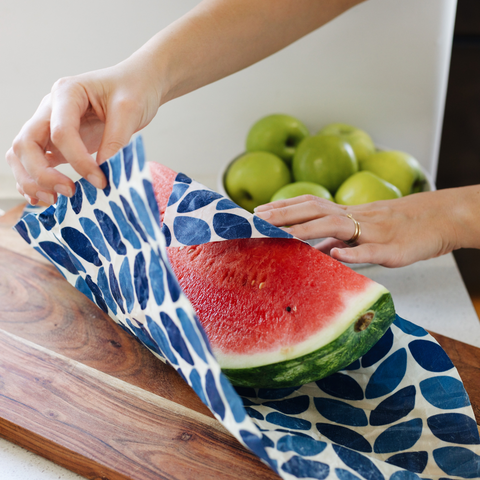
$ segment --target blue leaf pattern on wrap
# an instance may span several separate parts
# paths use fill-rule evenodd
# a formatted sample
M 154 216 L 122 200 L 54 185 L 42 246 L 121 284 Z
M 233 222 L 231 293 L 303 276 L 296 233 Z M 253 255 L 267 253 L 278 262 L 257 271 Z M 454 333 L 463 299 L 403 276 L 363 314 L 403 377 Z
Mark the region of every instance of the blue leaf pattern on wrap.
M 85 260 L 99 267 L 102 263 L 95 249 L 86 235 L 75 229 L 70 227 L 65 227 L 61 229 L 62 237 L 70 248 L 75 253 Z
M 105 273 L 104 267 L 100 267 L 98 275 L 98 288 L 102 293 L 105 301 L 107 305 L 113 313 L 115 316 L 117 312 L 117 305 L 112 295 L 111 294 L 107 277 Z
M 196 245 L 209 242 L 211 235 L 211 231 L 209 225 L 204 220 L 193 217 L 184 216 L 182 217 L 177 217 L 174 222 L 173 226 L 176 238 L 182 243 L 186 245 Z
M 91 241 L 94 246 L 103 257 L 110 263 L 111 258 L 107 247 L 105 243 L 104 238 L 100 230 L 96 224 L 90 219 L 86 217 L 80 217 L 79 220 L 84 232 Z
M 295 474 L 299 478 L 311 478 L 319 480 L 323 480 L 326 479 L 330 471 L 330 467 L 326 464 L 321 462 L 305 459 L 299 456 L 294 456 L 282 465 L 282 470 L 291 474 Z
M 428 452 L 424 451 L 417 452 L 403 452 L 392 456 L 387 459 L 386 462 L 392 464 L 405 469 L 411 472 L 416 473 L 422 473 L 426 467 L 428 460 Z
M 98 209 L 94 209 L 94 214 L 106 240 L 116 253 L 120 255 L 125 255 L 127 251 L 125 244 L 122 242 L 120 232 L 118 227 L 114 223 L 111 219 L 108 214 Z
M 416 397 L 416 389 L 412 384 L 396 392 L 392 395 L 381 402 L 370 414 L 370 425 L 377 426 L 391 424 L 406 416 L 414 409 Z
M 133 147 L 132 143 L 129 143 L 124 149 L 124 168 L 127 180 L 131 178 L 132 173 L 133 161 Z
M 57 222 L 55 218 L 54 211 L 52 207 L 49 207 L 49 208 L 40 214 L 38 215 L 38 219 L 43 226 L 47 231 L 51 230 L 57 223 Z
M 295 435 L 284 435 L 277 443 L 277 449 L 283 452 L 293 451 L 299 455 L 308 456 L 312 456 L 317 455 L 323 451 L 327 447 L 327 443 L 313 439 L 314 438 Z
M 107 179 L 109 178 L 109 170 L 110 170 L 108 161 L 103 163 L 100 166 L 100 167 L 104 174 Z M 110 183 L 107 180 L 107 184 L 106 186 L 103 190 L 104 195 L 108 197 L 110 195 L 111 189 Z
M 120 194 L 120 199 L 124 208 L 126 214 L 129 221 L 133 226 L 137 232 L 141 237 L 143 241 L 143 242 L 147 242 L 147 237 L 144 231 L 137 220 L 137 218 L 133 210 L 127 200 L 121 195 Z
M 191 365 L 193 365 L 193 360 L 190 354 L 189 350 L 185 341 L 181 334 L 180 330 L 175 324 L 170 316 L 166 312 L 161 312 L 161 318 L 163 326 L 164 326 L 171 344 L 173 348 L 185 361 Z
M 119 284 L 112 265 L 111 263 L 109 266 L 109 282 L 110 290 L 114 299 L 118 306 L 121 310 L 124 315 L 125 311 L 123 299 L 120 289 L 120 285 Z
M 400 383 L 406 374 L 407 362 L 407 356 L 405 348 L 401 348 L 391 355 L 380 364 L 368 382 L 365 394 L 367 399 L 376 398 L 393 392 Z
M 334 399 L 324 398 L 314 398 L 314 404 L 319 413 L 327 419 L 340 425 L 357 426 L 364 426 L 368 425 L 368 422 L 366 414 L 363 409 L 356 407 L 345 402 Z
M 127 312 L 129 313 L 133 310 L 134 304 L 134 291 L 132 283 L 132 277 L 130 271 L 130 266 L 127 258 L 125 258 L 122 263 L 119 273 L 119 282 L 121 291 L 126 302 Z
M 434 450 L 433 454 L 436 462 L 441 469 L 448 475 L 457 476 L 464 478 L 480 478 L 480 456 L 468 449 L 461 447 L 444 447 Z
M 145 259 L 142 252 L 140 252 L 135 256 L 134 267 L 134 286 L 137 300 L 142 310 L 146 308 L 149 297 L 149 283 L 148 278 L 146 272 L 146 268 Z
M 34 239 L 38 238 L 41 232 L 41 229 L 38 221 L 35 217 L 28 215 L 24 217 L 23 221 L 28 225 L 28 229 L 30 233 Z M 26 238 L 28 238 L 28 236 L 25 231 Z
M 252 233 L 252 229 L 250 223 L 245 218 L 229 213 L 216 213 L 213 218 L 213 228 L 220 237 L 227 239 L 250 238 Z
M 77 274 L 78 272 L 77 268 L 74 265 L 67 251 L 60 245 L 56 243 L 49 241 L 42 241 L 44 242 L 39 242 L 39 246 L 45 253 L 49 257 L 57 264 L 64 268 L 69 272 L 73 274 Z
M 364 397 L 363 389 L 355 379 L 345 374 L 340 373 L 336 373 L 316 382 L 317 386 L 326 393 L 337 398 L 348 400 L 362 400 Z
M 428 340 L 415 340 L 409 343 L 409 347 L 410 351 L 417 362 L 421 366 L 426 370 L 433 372 L 444 372 L 453 368 L 453 364 L 441 347 L 437 344 Z
M 376 363 L 380 360 L 385 357 L 390 350 L 393 344 L 394 339 L 392 331 L 390 327 L 383 336 L 361 359 L 361 364 L 364 369 Z
M 97 197 L 97 189 L 90 183 L 86 180 L 82 178 L 78 182 L 81 186 L 89 204 L 91 205 L 95 204 Z
M 141 244 L 137 236 L 125 217 L 121 208 L 114 203 L 110 201 L 110 206 L 112 210 L 114 217 L 122 235 L 135 249 L 141 249 Z
M 75 191 L 74 195 L 70 198 L 70 202 L 73 210 L 76 214 L 80 213 L 82 208 L 83 196 L 82 189 L 79 182 L 75 182 Z
M 15 229 L 26 242 L 30 244 L 32 242 L 29 236 L 29 232 L 28 231 L 24 220 L 20 220 L 14 227 Z
M 465 407 L 470 405 L 470 402 L 461 382 L 457 379 L 452 377 L 442 375 L 434 377 L 421 381 L 420 384 L 421 393 L 427 401 L 435 407 L 447 410 Z
M 64 220 L 67 210 L 67 206 L 69 199 L 63 195 L 59 195 L 58 200 L 56 206 L 55 214 L 58 223 L 62 223 Z
M 354 430 L 343 426 L 324 423 L 317 423 L 316 426 L 319 432 L 336 444 L 342 445 L 351 449 L 367 453 L 371 452 L 372 448 L 368 440 Z
M 418 418 L 394 425 L 388 428 L 377 437 L 374 446 L 374 451 L 377 453 L 391 453 L 410 449 L 415 445 L 421 436 L 423 424 L 422 419 Z
M 110 162 L 111 164 L 112 176 L 112 180 L 115 187 L 118 188 L 120 184 L 121 177 L 122 171 L 122 157 L 120 153 L 120 152 L 113 157 L 112 158 Z
M 462 413 L 440 413 L 442 414 L 433 415 L 427 418 L 428 427 L 435 436 L 446 442 L 464 445 L 480 443 L 478 427 L 474 419 Z
M 179 213 L 189 213 L 199 209 L 223 197 L 219 194 L 210 190 L 201 190 L 199 191 L 191 192 L 186 195 L 178 206 L 176 211 Z

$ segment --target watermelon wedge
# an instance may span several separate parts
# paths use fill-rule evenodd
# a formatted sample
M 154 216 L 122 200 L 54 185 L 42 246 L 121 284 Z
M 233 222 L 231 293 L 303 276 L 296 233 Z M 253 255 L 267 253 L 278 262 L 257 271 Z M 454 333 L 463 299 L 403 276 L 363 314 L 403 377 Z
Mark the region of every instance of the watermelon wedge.
M 327 376 L 347 366 L 364 354 L 380 339 L 395 318 L 393 302 L 387 289 L 299 240 L 262 238 L 230 240 L 193 246 L 167 248 L 169 260 L 182 288 L 191 302 L 208 337 L 213 351 L 223 371 L 233 385 L 254 387 L 277 388 L 301 385 Z M 163 216 L 176 173 L 160 164 L 150 164 L 157 201 Z

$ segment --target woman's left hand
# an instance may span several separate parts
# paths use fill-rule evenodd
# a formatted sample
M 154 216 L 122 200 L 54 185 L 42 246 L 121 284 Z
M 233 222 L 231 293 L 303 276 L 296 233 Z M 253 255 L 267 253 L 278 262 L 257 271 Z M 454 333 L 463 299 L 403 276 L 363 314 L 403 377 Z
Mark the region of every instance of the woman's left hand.
M 389 267 L 400 267 L 448 253 L 455 249 L 467 246 L 478 248 L 473 245 L 479 243 L 475 217 L 479 206 L 480 186 L 459 188 L 414 194 L 399 199 L 376 202 L 353 206 L 346 206 L 313 196 L 307 195 L 285 200 L 281 200 L 257 207 L 254 213 L 271 224 L 281 227 L 287 225 L 284 229 L 298 238 L 305 240 L 323 238 L 315 247 L 338 260 L 349 263 L 370 263 L 379 264 Z M 355 221 L 359 223 L 361 232 L 354 245 L 349 248 L 345 242 L 351 239 L 355 233 Z

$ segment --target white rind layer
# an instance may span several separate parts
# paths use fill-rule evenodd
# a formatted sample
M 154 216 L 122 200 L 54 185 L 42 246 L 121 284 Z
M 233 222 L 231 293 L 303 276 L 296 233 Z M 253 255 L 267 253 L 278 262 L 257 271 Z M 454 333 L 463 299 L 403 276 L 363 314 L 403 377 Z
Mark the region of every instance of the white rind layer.
M 296 345 L 285 347 L 272 351 L 258 353 L 238 354 L 226 354 L 214 348 L 213 351 L 221 367 L 225 369 L 248 368 L 252 368 L 281 362 L 305 355 L 319 349 L 328 344 L 337 338 L 353 323 L 357 320 L 359 314 L 375 303 L 382 295 L 389 292 L 384 286 L 372 281 L 370 286 L 365 290 L 355 295 L 349 294 L 349 298 L 345 298 L 345 308 L 334 323 L 323 329 L 315 335 L 310 336 L 307 340 Z

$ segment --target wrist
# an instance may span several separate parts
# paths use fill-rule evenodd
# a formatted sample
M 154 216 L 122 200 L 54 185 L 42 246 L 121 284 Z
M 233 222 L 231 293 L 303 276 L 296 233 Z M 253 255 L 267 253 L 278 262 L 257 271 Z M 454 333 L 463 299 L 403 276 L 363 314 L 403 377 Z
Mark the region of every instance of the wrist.
M 453 196 L 451 203 L 451 217 L 454 224 L 455 236 L 456 236 L 455 249 L 464 248 L 480 248 L 480 185 L 474 185 L 472 186 L 456 188 L 450 191 Z

